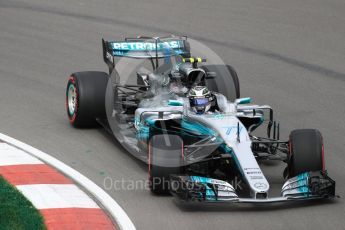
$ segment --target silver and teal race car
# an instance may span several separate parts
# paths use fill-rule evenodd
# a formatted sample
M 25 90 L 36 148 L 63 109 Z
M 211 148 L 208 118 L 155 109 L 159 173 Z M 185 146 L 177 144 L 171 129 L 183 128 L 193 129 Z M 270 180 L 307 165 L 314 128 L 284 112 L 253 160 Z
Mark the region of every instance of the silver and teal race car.
M 241 98 L 238 76 L 234 68 L 221 62 L 199 43 L 185 37 L 147 37 L 127 38 L 123 41 L 102 41 L 104 62 L 108 65 L 109 73 L 93 71 L 73 73 L 69 78 L 66 93 L 66 105 L 69 122 L 76 127 L 89 127 L 97 123 L 105 127 L 131 154 L 148 163 L 149 183 L 152 192 L 158 194 L 170 193 L 182 200 L 210 202 L 269 202 L 329 198 L 335 197 L 335 183 L 327 174 L 325 167 L 323 141 L 321 133 L 314 129 L 301 129 L 292 131 L 288 140 L 280 140 L 280 124 L 274 120 L 273 109 L 267 105 L 253 105 L 250 98 Z M 278 161 L 286 162 L 286 169 L 282 174 L 285 180 L 279 197 L 270 196 L 270 185 L 260 167 L 260 161 Z M 207 87 L 212 93 L 212 102 L 208 113 L 197 113 L 192 110 L 188 94 L 192 88 L 198 86 Z M 203 53 L 203 58 L 196 57 L 194 53 Z M 241 187 L 233 181 L 242 181 Z

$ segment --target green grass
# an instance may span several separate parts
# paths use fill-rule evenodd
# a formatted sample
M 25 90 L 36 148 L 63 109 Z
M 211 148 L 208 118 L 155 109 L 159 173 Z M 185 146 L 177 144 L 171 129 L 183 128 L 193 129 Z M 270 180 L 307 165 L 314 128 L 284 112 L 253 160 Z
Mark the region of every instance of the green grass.
M 37 230 L 46 229 L 43 218 L 37 209 L 33 206 L 31 202 L 26 199 L 22 193 L 10 184 L 0 175 L 0 229 L 3 230 L 22 230 Z

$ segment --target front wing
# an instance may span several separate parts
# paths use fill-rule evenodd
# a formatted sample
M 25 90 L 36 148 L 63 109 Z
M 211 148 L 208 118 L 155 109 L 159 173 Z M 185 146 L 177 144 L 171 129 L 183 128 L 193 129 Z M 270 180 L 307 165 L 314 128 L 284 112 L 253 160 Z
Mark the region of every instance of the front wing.
M 242 198 L 237 195 L 236 191 L 232 185 L 224 181 L 205 177 L 195 176 L 190 176 L 172 175 L 170 180 L 171 184 L 170 191 L 176 197 L 185 201 L 214 202 L 227 202 L 250 203 L 266 203 L 290 201 L 301 200 L 305 200 L 327 198 L 331 198 L 335 197 L 335 182 L 328 176 L 326 172 L 317 171 L 315 172 L 309 172 L 303 173 L 286 181 L 282 188 L 281 197 L 275 197 L 271 198 L 267 197 L 246 198 Z

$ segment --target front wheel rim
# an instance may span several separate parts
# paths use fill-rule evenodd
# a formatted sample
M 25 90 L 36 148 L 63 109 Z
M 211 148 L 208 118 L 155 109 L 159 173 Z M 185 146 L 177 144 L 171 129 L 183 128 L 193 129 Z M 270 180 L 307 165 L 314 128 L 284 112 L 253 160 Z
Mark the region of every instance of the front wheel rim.
M 68 111 L 70 116 L 73 116 L 76 110 L 77 100 L 77 96 L 76 87 L 72 84 L 70 84 L 68 90 L 67 99 L 68 107 Z

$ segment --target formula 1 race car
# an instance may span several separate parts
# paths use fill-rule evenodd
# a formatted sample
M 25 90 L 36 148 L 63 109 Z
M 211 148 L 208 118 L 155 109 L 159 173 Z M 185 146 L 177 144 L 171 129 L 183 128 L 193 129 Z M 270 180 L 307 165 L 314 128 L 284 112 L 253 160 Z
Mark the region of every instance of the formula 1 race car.
M 225 64 L 208 64 L 208 57 L 198 58 L 191 55 L 192 42 L 185 37 L 147 37 L 127 38 L 123 41 L 102 41 L 104 62 L 109 66 L 109 74 L 102 72 L 75 72 L 69 77 L 66 93 L 66 103 L 67 113 L 70 123 L 76 127 L 92 126 L 96 123 L 100 124 L 113 134 L 116 138 L 129 152 L 148 163 L 149 180 L 151 191 L 157 194 L 170 193 L 182 200 L 191 201 L 218 202 L 271 202 L 325 198 L 335 197 L 335 183 L 327 174 L 325 167 L 323 141 L 321 133 L 314 129 L 302 129 L 292 131 L 287 141 L 280 140 L 280 125 L 274 120 L 272 107 L 265 105 L 253 105 L 250 98 L 240 98 L 239 79 L 233 67 Z M 283 186 L 279 197 L 269 197 L 270 186 L 259 165 L 260 161 L 278 160 L 286 163 L 286 169 L 282 174 L 286 180 Z M 235 178 L 239 178 L 245 182 L 246 189 L 235 187 L 232 182 Z M 254 134 L 258 127 L 264 127 L 268 137 L 261 137 Z M 146 64 L 150 65 L 149 71 Z

